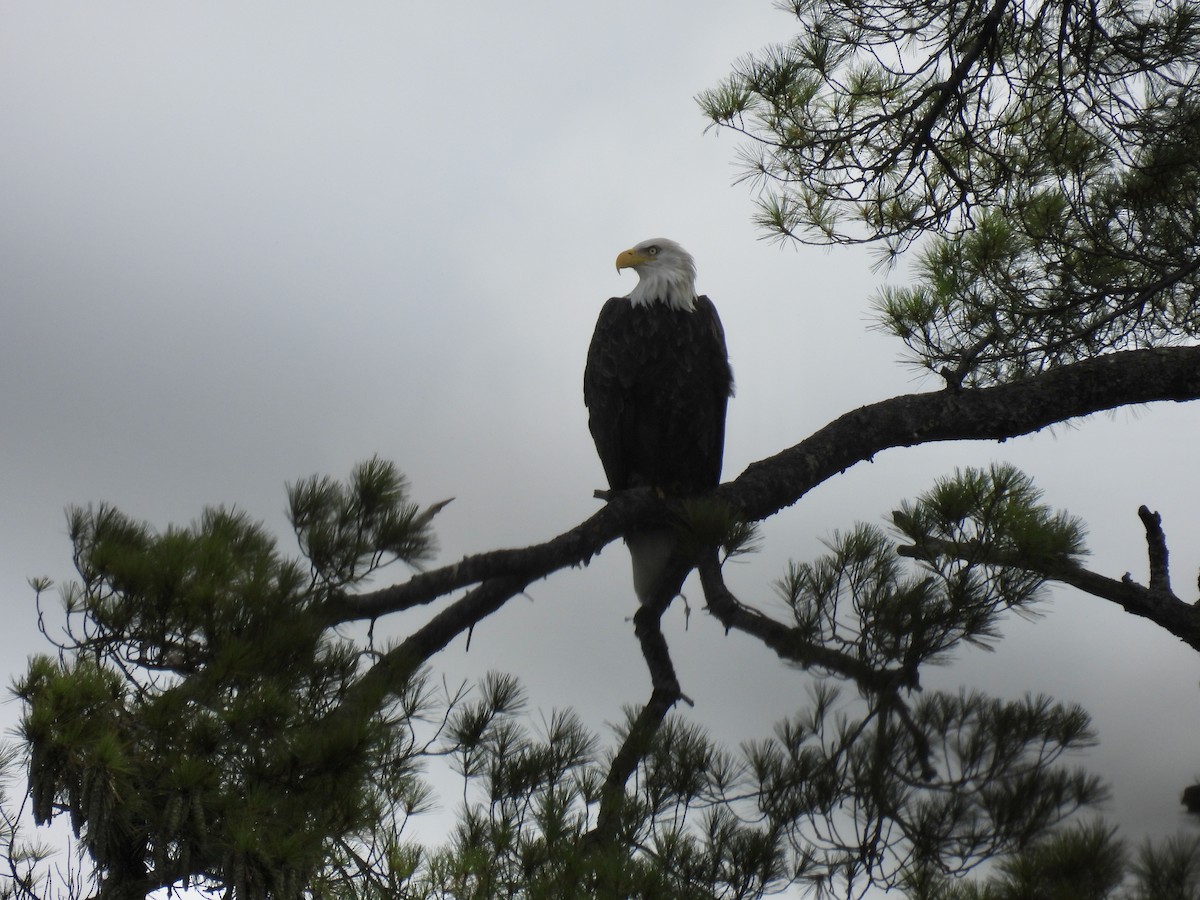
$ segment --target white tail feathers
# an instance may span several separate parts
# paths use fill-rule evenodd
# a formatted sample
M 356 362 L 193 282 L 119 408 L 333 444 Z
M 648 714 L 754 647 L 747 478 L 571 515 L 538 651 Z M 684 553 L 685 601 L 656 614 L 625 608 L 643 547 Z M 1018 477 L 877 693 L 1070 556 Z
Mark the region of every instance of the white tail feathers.
M 672 529 L 659 529 L 627 535 L 625 539 L 631 556 L 634 588 L 640 603 L 647 603 L 677 544 L 677 536 Z

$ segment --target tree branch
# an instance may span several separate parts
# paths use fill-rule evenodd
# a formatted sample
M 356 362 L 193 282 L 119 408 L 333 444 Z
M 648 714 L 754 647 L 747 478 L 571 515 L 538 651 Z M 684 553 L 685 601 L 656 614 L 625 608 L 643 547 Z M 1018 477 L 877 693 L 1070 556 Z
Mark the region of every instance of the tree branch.
M 632 522 L 650 524 L 667 518 L 667 507 L 650 489 L 638 488 L 613 494 L 613 499 L 584 522 L 548 541 L 522 548 L 503 549 L 466 556 L 457 563 L 413 575 L 407 582 L 363 594 L 334 596 L 322 606 L 320 613 L 330 625 L 369 619 L 430 603 L 451 592 L 492 578 L 520 575 L 526 576 L 526 584 L 566 567 L 585 565 L 609 543 L 621 536 Z
M 991 387 L 906 395 L 865 406 L 839 417 L 797 445 L 751 465 L 732 482 L 719 486 L 717 496 L 735 506 L 748 521 L 761 520 L 798 501 L 813 487 L 886 449 L 955 440 L 1003 440 L 1037 431 L 1054 424 L 1113 408 L 1159 401 L 1188 401 L 1200 398 L 1200 347 L 1190 346 L 1116 352 L 1054 369 L 1011 383 Z
M 854 681 L 864 693 L 875 694 L 886 691 L 890 692 L 902 687 L 917 688 L 916 671 L 878 669 L 853 656 L 807 640 L 801 635 L 796 627 L 786 625 L 740 602 L 726 586 L 716 556 L 712 554 L 699 564 L 698 570 L 708 609 L 726 629 L 736 629 L 757 638 L 783 659 L 807 669 L 815 667 Z
M 1138 508 L 1138 515 L 1145 527 L 1149 561 L 1149 590 L 1173 596 L 1170 581 L 1168 560 L 1169 556 L 1164 533 L 1161 526 L 1161 516 L 1156 512 L 1152 512 L 1144 504 Z
M 714 496 L 732 507 L 746 521 L 762 520 L 793 504 L 820 483 L 885 449 L 956 440 L 1004 440 L 1074 418 L 1122 406 L 1160 401 L 1187 401 L 1200 398 L 1200 346 L 1121 351 L 1064 366 L 1009 384 L 985 388 L 940 391 L 900 396 L 868 405 L 841 416 L 791 448 L 749 466 L 740 476 L 716 489 Z M 617 493 L 605 507 L 571 530 L 541 544 L 468 556 L 453 565 L 418 574 L 402 584 L 359 595 L 333 597 L 316 612 L 331 625 L 356 620 L 366 620 L 433 601 L 460 588 L 478 585 L 384 658 L 408 660 L 402 668 L 409 671 L 533 582 L 563 568 L 585 564 L 609 543 L 629 530 L 670 522 L 673 506 L 645 489 Z M 1200 648 L 1200 630 L 1189 639 L 1189 626 L 1178 609 L 1165 610 L 1124 588 L 1109 595 L 1135 614 L 1147 616 Z M 1055 578 L 1086 580 L 1084 573 L 1062 572 Z
M 1150 559 L 1150 587 L 1140 585 L 1128 574 L 1117 580 L 1087 570 L 1073 560 L 1037 560 L 1009 551 L 989 551 L 975 544 L 963 548 L 949 541 L 926 540 L 921 547 L 903 546 L 896 549 L 899 555 L 919 559 L 931 553 L 948 557 L 1010 567 L 1069 585 L 1094 596 L 1119 604 L 1129 613 L 1149 620 L 1200 651 L 1200 608 L 1182 600 L 1171 591 L 1166 567 L 1167 551 L 1159 516 L 1143 506 L 1138 511 L 1146 528 Z
M 506 575 L 488 579 L 449 606 L 395 647 L 383 654 L 347 692 L 344 701 L 334 715 L 343 716 L 371 716 L 381 706 L 387 696 L 398 693 L 417 670 L 431 657 L 446 647 L 452 639 L 501 607 L 512 597 L 524 590 L 530 579 L 517 575 Z
M 634 720 L 612 761 L 600 794 L 600 803 L 595 827 L 584 839 L 601 847 L 618 837 L 621 811 L 624 805 L 626 783 L 652 748 L 654 739 L 671 709 L 681 700 L 691 704 L 691 700 L 682 693 L 670 656 L 669 649 L 661 630 L 661 618 L 677 594 L 677 586 L 687 574 L 691 566 L 677 554 L 668 563 L 652 591 L 654 602 L 640 606 L 634 616 L 635 633 L 651 676 L 652 695 Z
M 1172 594 L 1153 590 L 1137 583 L 1127 574 L 1120 580 L 1110 579 L 1077 566 L 1059 571 L 1047 571 L 1046 577 L 1075 587 L 1085 592 L 1121 605 L 1127 612 L 1147 619 L 1179 638 L 1195 649 L 1200 650 L 1200 616 L 1197 609 Z
M 896 118 L 912 114 L 932 96 L 934 100 L 921 118 L 909 131 L 911 142 L 905 140 L 913 160 L 910 171 L 917 166 L 916 158 L 919 153 L 935 146 L 932 134 L 934 126 L 956 96 L 961 96 L 962 87 L 976 64 L 995 38 L 1010 0 L 996 0 L 981 22 L 977 33 L 972 41 L 945 80 L 925 88 L 911 104 L 891 117 Z M 953 49 L 947 45 L 946 51 Z
M 717 557 L 714 552 L 699 564 L 698 570 L 709 611 L 728 629 L 735 628 L 758 638 L 782 658 L 806 669 L 815 667 L 853 681 L 864 695 L 874 699 L 873 707 L 883 716 L 895 714 L 912 739 L 916 758 L 924 779 L 932 780 L 936 775 L 932 762 L 932 752 L 927 739 L 915 722 L 907 705 L 899 694 L 902 689 L 919 689 L 919 673 L 915 667 L 894 669 L 879 668 L 864 660 L 805 639 L 794 626 L 787 626 L 741 603 L 725 584 Z

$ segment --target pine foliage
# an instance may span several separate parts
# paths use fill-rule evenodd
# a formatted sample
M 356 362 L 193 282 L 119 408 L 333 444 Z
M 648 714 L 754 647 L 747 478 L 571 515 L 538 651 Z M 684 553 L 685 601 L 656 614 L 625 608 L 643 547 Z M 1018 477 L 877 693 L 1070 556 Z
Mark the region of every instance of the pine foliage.
M 68 518 L 79 579 L 62 589 L 68 628 L 58 658 L 36 657 L 15 689 L 26 706 L 21 729 L 28 746 L 33 818 L 43 824 L 64 812 L 99 873 L 104 897 L 142 896 L 155 886 L 220 883 L 242 898 L 298 897 L 339 848 L 367 845 L 379 824 L 422 804 L 411 718 L 427 701 L 419 678 L 372 707 L 350 704 L 366 658 L 362 648 L 330 631 L 317 613 L 329 590 L 359 581 L 387 554 L 411 562 L 425 558 L 432 543 L 427 521 L 419 524 L 393 466 L 374 460 L 359 468 L 346 489 L 327 481 L 293 492 L 293 510 L 303 510 L 302 538 L 312 570 L 282 555 L 264 529 L 239 512 L 211 508 L 192 526 L 157 532 L 108 506 L 71 509 Z
M 798 0 L 787 5 L 800 27 L 794 40 L 744 59 L 726 82 L 700 96 L 701 107 L 713 123 L 745 134 L 745 172 L 762 183 L 759 224 L 773 234 L 807 241 L 881 241 L 889 260 L 923 236 L 911 285 L 887 288 L 876 301 L 882 327 L 907 343 L 915 362 L 941 374 L 953 385 L 999 383 L 1108 351 L 1191 342 L 1200 334 L 1200 266 L 1194 252 L 1200 238 L 1200 7 L 1192 0 L 1163 3 L 1086 2 L 1082 0 L 882 3 L 871 0 Z

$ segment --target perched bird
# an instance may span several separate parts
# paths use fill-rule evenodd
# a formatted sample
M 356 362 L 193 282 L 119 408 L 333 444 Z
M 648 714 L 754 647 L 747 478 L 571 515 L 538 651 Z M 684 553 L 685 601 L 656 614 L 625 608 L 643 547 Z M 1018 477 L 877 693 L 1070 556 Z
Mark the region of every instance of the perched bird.
M 712 301 L 695 293 L 695 265 L 692 257 L 673 240 L 649 239 L 617 255 L 616 269 L 633 268 L 640 280 L 628 296 L 609 299 L 601 310 L 588 353 L 584 376 L 584 401 L 589 413 L 589 427 L 611 489 L 617 491 L 637 487 L 651 487 L 665 496 L 688 496 L 709 491 L 719 483 L 722 462 L 726 407 L 734 388 L 723 328 Z M 634 585 L 640 601 L 645 603 L 676 542 L 672 531 L 659 529 L 625 535 L 633 561 Z

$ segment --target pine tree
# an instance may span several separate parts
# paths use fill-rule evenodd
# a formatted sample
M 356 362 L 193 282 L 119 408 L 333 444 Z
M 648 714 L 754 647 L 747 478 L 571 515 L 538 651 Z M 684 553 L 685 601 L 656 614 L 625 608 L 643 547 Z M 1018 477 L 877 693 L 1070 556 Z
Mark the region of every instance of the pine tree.
M 160 887 L 190 885 L 239 898 L 350 897 L 756 897 L 794 883 L 823 896 L 856 896 L 872 885 L 904 887 L 913 897 L 1022 896 L 1021 880 L 1111 855 L 1090 896 L 1104 896 L 1117 876 L 1114 837 L 1105 829 L 1053 832 L 1075 812 L 1104 798 L 1104 786 L 1064 757 L 1094 740 L 1085 711 L 1040 695 L 1006 703 L 981 693 L 922 690 L 921 672 L 965 644 L 995 642 L 1003 616 L 1033 608 L 1053 581 L 1111 600 L 1200 650 L 1200 612 L 1172 591 L 1164 527 L 1157 514 L 1143 508 L 1150 583 L 1109 579 L 1084 567 L 1083 523 L 1045 505 L 1030 478 L 1008 466 L 956 471 L 886 516 L 886 525 L 831 523 L 828 553 L 783 572 L 775 607 L 735 597 L 722 575 L 726 559 L 753 548 L 754 526 L 879 450 L 945 440 L 999 440 L 1122 405 L 1200 398 L 1200 139 L 1200 7 L 1188 0 L 1160 4 L 797 0 L 795 39 L 743 61 L 726 82 L 700 97 L 710 121 L 745 134 L 747 172 L 762 181 L 761 225 L 786 239 L 875 243 L 889 262 L 913 254 L 914 283 L 877 297 L 878 319 L 944 387 L 857 408 L 690 504 L 625 491 L 586 521 L 539 545 L 480 553 L 367 591 L 364 580 L 394 560 L 414 566 L 432 561 L 435 506 L 420 510 L 395 466 L 373 458 L 342 483 L 314 476 L 290 487 L 290 513 L 304 559 L 287 558 L 262 527 L 236 511 L 210 510 L 191 526 L 158 531 L 109 507 L 75 509 L 69 517 L 77 579 L 62 590 L 68 629 L 19 681 L 33 818 L 68 820 L 95 870 L 100 897 L 136 897 Z M 698 570 L 707 613 L 808 675 L 812 688 L 804 709 L 780 720 L 772 738 L 726 750 L 689 722 L 660 619 L 674 598 L 643 604 L 632 623 L 649 672 L 650 694 L 610 736 L 592 735 L 566 710 L 533 727 L 515 679 L 497 674 L 473 692 L 437 696 L 423 674 L 446 645 L 551 572 L 586 561 L 633 526 L 675 527 L 681 536 L 672 567 Z M 404 842 L 404 823 L 426 800 L 420 765 L 432 755 L 454 760 L 468 796 L 450 845 L 432 850 Z M 1146 849 L 1132 866 L 1148 892 L 1194 894 L 1194 848 Z M 437 612 L 394 644 L 376 647 L 370 625 L 383 616 L 430 604 Z M 1006 857 L 997 880 L 964 886 L 945 881 L 994 856 Z

